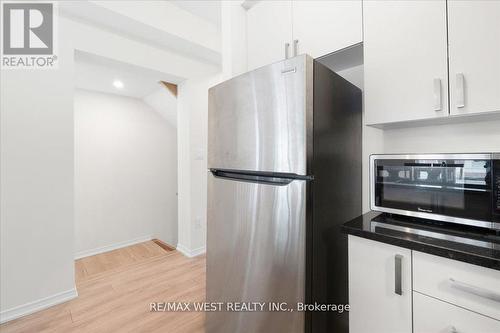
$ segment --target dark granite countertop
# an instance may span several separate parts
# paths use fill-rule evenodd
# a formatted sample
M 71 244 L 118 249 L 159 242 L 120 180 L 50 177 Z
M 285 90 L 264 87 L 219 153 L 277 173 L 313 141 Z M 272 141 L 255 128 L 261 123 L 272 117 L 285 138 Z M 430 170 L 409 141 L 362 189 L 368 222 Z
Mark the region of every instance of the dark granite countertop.
M 491 230 L 439 222 L 435 221 L 411 218 L 376 212 L 369 212 L 344 224 L 342 228 L 344 233 L 385 243 L 464 262 L 493 269 L 500 270 L 500 233 Z

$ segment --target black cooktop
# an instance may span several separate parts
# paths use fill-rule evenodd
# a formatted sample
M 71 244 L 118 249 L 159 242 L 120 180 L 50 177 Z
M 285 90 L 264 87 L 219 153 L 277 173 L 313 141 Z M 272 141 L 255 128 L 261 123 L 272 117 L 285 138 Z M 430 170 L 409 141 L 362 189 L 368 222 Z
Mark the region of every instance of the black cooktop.
M 370 212 L 354 219 L 344 224 L 342 228 L 343 232 L 349 234 L 435 255 L 485 267 L 500 270 L 500 232 L 492 230 L 435 221 L 376 212 Z

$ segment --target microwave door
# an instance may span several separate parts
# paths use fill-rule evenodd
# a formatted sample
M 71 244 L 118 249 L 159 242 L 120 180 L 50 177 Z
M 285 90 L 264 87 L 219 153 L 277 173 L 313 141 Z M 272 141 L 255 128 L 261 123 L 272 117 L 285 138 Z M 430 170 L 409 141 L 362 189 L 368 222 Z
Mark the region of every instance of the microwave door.
M 492 215 L 492 160 L 471 154 L 458 156 L 444 155 L 440 158 L 422 155 L 417 157 L 409 155 L 398 156 L 390 155 L 378 155 L 371 160 L 372 186 L 372 209 L 385 212 L 437 220 L 487 227 L 491 227 Z

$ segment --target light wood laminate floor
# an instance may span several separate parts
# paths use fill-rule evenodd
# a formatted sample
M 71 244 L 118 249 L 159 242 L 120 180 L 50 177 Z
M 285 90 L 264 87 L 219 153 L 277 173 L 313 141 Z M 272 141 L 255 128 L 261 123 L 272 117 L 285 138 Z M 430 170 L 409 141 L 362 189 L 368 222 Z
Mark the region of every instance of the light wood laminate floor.
M 191 259 L 176 251 L 166 251 L 151 241 L 110 252 L 77 260 L 75 264 L 76 285 L 79 297 L 73 300 L 4 324 L 0 326 L 0 333 L 27 332 L 160 332 L 190 333 L 204 332 L 204 314 L 199 312 L 149 312 L 150 303 L 175 301 L 190 302 L 205 301 L 205 257 L 201 256 Z

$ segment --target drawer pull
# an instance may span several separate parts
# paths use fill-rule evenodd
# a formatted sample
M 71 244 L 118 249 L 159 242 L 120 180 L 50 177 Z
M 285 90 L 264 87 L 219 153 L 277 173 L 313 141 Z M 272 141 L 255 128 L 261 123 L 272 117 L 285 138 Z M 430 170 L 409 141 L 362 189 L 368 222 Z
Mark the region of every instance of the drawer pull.
M 478 296 L 495 302 L 500 302 L 500 294 L 496 293 L 492 291 L 481 288 L 465 283 L 456 280 L 452 278 L 449 279 L 449 280 L 451 284 L 452 288 Z

